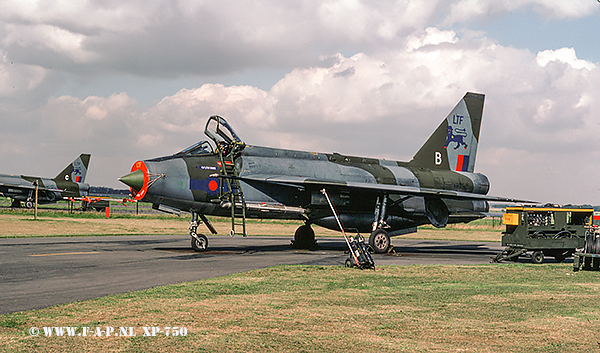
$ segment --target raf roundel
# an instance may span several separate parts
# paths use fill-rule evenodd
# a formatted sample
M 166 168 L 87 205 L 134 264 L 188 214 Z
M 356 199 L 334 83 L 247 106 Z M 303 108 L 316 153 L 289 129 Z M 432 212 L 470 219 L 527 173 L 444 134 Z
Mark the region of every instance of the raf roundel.
M 213 179 L 208 182 L 208 189 L 212 192 L 213 192 L 217 191 L 218 187 L 219 186 L 217 181 L 214 179 Z

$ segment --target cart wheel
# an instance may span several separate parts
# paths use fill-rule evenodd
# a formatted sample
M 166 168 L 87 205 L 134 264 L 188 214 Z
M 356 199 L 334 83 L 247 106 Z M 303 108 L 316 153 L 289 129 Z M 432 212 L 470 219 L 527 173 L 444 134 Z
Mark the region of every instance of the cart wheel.
M 535 251 L 532 256 L 532 262 L 535 264 L 539 264 L 543 263 L 544 259 L 544 255 L 542 251 Z
M 350 258 L 346 259 L 345 263 L 345 267 L 349 268 L 353 267 L 353 264 Z

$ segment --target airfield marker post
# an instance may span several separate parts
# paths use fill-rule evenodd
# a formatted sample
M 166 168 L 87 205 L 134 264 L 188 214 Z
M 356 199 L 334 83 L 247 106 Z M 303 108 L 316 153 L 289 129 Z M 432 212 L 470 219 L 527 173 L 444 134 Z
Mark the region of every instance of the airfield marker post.
M 34 220 L 37 220 L 38 202 L 38 189 L 39 185 L 38 180 L 35 180 L 35 196 L 34 213 Z

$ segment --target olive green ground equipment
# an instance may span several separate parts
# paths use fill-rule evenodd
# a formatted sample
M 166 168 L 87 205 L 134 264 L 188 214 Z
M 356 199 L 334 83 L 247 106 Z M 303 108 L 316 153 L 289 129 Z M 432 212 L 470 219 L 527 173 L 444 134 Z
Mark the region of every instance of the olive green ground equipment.
M 494 258 L 492 262 L 511 261 L 517 261 L 521 257 L 530 258 L 533 263 L 539 264 L 544 262 L 545 257 L 549 256 L 554 258 L 559 263 L 572 256 L 578 249 L 583 249 L 588 229 L 590 228 L 594 209 L 575 206 L 562 207 L 553 205 L 522 207 L 507 207 L 506 212 L 503 216 L 503 224 L 507 227 L 502 236 L 502 246 L 506 247 L 504 251 Z

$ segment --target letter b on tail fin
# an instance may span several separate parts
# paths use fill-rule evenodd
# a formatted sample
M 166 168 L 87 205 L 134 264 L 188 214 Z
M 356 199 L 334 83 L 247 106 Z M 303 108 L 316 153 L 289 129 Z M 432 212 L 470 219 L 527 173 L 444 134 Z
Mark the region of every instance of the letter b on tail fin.
M 458 171 L 473 172 L 477 150 L 484 100 L 484 95 L 468 92 L 459 102 L 438 127 L 409 163 L 409 166 L 436 169 L 444 169 Z

